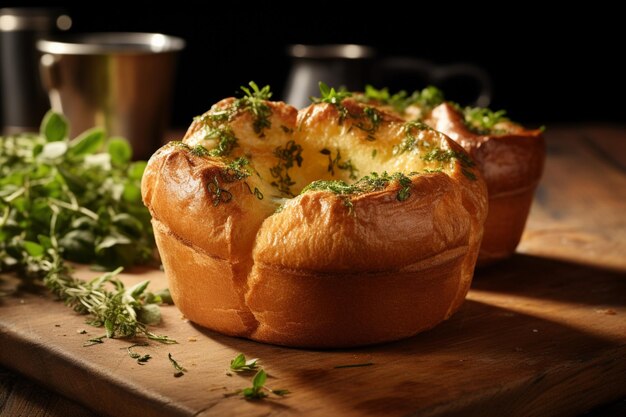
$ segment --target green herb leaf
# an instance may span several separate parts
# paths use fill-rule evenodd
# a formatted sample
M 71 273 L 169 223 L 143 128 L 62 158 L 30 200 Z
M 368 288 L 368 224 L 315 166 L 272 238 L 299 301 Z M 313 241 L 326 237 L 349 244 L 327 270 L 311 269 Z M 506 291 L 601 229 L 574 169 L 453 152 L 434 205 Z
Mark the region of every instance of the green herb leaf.
M 342 101 L 347 98 L 352 96 L 352 93 L 342 90 L 341 89 L 337 90 L 320 81 L 319 83 L 320 97 L 312 97 L 310 98 L 313 103 L 327 103 L 335 105 L 341 104 Z
M 239 353 L 230 363 L 230 369 L 236 372 L 251 371 L 256 370 L 258 367 L 257 362 L 259 361 L 256 358 L 247 360 L 243 353 Z
M 267 391 L 278 396 L 284 396 L 290 393 L 290 391 L 285 389 L 271 389 L 265 386 L 267 378 L 267 373 L 261 368 L 252 379 L 252 387 L 248 387 L 238 391 L 236 393 L 242 394 L 244 398 L 250 400 L 259 400 L 267 397 L 269 395 L 264 391 Z
M 156 293 L 156 295 L 162 304 L 174 305 L 174 303 L 169 289 L 167 288 L 166 288 Z
M 86 131 L 73 140 L 70 144 L 68 152 L 68 156 L 76 157 L 79 156 L 83 156 L 87 154 L 92 154 L 98 151 L 103 145 L 105 138 L 105 133 L 103 129 L 99 128 L 93 128 Z
M 115 165 L 121 166 L 125 166 L 131 160 L 132 154 L 132 149 L 129 144 L 125 139 L 119 138 L 111 138 L 108 142 L 107 147 L 107 151 L 111 158 L 111 162 Z
M 64 116 L 50 110 L 45 115 L 40 128 L 41 135 L 49 142 L 63 141 L 68 138 L 69 128 L 68 123 Z
M 57 142 L 51 142 L 44 144 L 41 151 L 38 155 L 39 158 L 45 162 L 52 162 L 60 158 L 65 155 L 68 149 L 68 143 L 59 141 Z
M 142 179 L 147 163 L 146 161 L 138 161 L 131 164 L 130 165 L 127 171 L 129 179 L 133 180 L 137 180 L 139 181 Z
M 39 257 L 43 255 L 45 251 L 44 247 L 41 245 L 37 243 L 29 241 L 23 241 L 23 245 L 25 250 L 27 251 L 29 255 L 35 257 Z
M 141 322 L 150 325 L 155 325 L 161 323 L 161 311 L 158 305 L 154 304 L 145 304 L 140 308 L 138 317 Z
M 253 387 L 253 389 L 258 390 L 260 390 L 265 384 L 267 377 L 267 376 L 266 372 L 262 369 L 257 372 L 252 381 Z

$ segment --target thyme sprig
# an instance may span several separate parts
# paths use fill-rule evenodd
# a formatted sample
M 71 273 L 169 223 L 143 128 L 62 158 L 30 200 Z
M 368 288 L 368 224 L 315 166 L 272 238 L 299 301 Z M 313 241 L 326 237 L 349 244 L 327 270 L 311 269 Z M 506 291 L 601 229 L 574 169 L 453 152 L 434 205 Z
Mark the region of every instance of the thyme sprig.
M 244 96 L 236 100 L 233 105 L 235 109 L 241 108 L 247 110 L 252 114 L 254 119 L 253 128 L 256 134 L 260 137 L 264 137 L 264 131 L 271 127 L 271 123 L 270 118 L 272 114 L 271 108 L 267 105 L 266 101 L 272 97 L 272 93 L 269 84 L 260 89 L 254 81 L 250 81 L 249 84 L 250 88 L 243 86 L 240 87 L 245 94 Z

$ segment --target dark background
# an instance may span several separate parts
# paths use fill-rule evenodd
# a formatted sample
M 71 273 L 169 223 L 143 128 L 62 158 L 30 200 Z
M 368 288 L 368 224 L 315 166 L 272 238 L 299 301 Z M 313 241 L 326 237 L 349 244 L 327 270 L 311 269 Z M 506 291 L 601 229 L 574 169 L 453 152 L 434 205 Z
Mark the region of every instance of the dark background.
M 187 47 L 180 57 L 173 108 L 173 126 L 188 126 L 192 117 L 203 112 L 219 99 L 234 94 L 239 86 L 253 79 L 260 85 L 270 84 L 277 98 L 281 98 L 290 66 L 285 47 L 290 44 L 356 43 L 376 46 L 380 57 L 400 55 L 426 59 L 438 64 L 468 62 L 481 66 L 491 75 L 495 87 L 492 109 L 506 109 L 513 119 L 532 124 L 593 121 L 621 123 L 626 115 L 624 102 L 626 69 L 623 64 L 624 46 L 623 22 L 619 20 L 619 13 L 603 9 L 561 9 L 551 14 L 539 7 L 507 2 L 496 8 L 475 2 L 462 8 L 446 3 L 434 8 L 411 2 L 411 11 L 397 2 L 351 2 L 339 8 L 339 2 L 307 2 L 291 3 L 289 8 L 277 8 L 268 2 L 258 2 L 252 5 L 222 0 L 193 5 L 186 2 L 169 2 L 169 7 L 162 7 L 153 2 L 93 2 L 80 7 L 59 3 L 73 19 L 72 32 L 111 31 L 155 31 L 179 36 L 187 40 Z M 403 88 L 409 90 L 423 87 L 416 79 L 399 76 L 387 82 L 392 89 Z M 47 4 L 23 1 L 2 6 L 51 6 Z

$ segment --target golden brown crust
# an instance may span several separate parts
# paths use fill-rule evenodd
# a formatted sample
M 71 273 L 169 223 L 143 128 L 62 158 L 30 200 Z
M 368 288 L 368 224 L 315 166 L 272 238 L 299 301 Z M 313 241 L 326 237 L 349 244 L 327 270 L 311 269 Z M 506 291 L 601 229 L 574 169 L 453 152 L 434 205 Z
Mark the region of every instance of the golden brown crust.
M 463 119 L 463 115 L 449 103 L 444 103 L 434 108 L 426 122 L 434 128 L 444 133 L 460 144 L 478 164 L 487 184 L 489 199 L 489 211 L 485 227 L 485 233 L 479 258 L 479 264 L 487 264 L 509 256 L 514 252 L 521 237 L 536 187 L 542 174 L 545 157 L 545 141 L 540 130 L 526 130 L 517 125 L 509 124 L 505 133 L 481 135 L 475 133 L 468 129 Z
M 459 308 L 470 286 L 486 215 L 486 188 L 480 174 L 453 158 L 440 163 L 425 162 L 416 147 L 400 155 L 392 151 L 406 135 L 403 120 L 381 112 L 378 127 L 372 131 L 358 115 L 364 111 L 363 105 L 346 99 L 346 106 L 352 117 L 341 121 L 337 107 L 323 102 L 300 111 L 296 125 L 294 110 L 283 103 L 272 103 L 271 125 L 261 139 L 250 127 L 252 120 L 248 112 L 236 116 L 230 125 L 239 142 L 230 158 L 245 154 L 252 157 L 251 176 L 230 182 L 225 158 L 195 155 L 189 148 L 204 142 L 203 126 L 196 121 L 186 135 L 185 144 L 165 146 L 150 159 L 142 184 L 143 199 L 152 214 L 156 238 L 175 303 L 191 321 L 224 333 L 277 344 L 314 347 L 340 347 L 376 343 L 407 337 L 438 324 Z M 376 168 L 407 173 L 433 167 L 442 171 L 407 176 L 404 185 L 395 179 L 372 191 L 341 195 L 328 190 L 309 191 L 289 200 L 271 184 L 277 149 L 287 140 L 301 147 L 304 164 L 291 167 L 294 195 L 313 179 L 348 179 L 352 171 L 331 160 L 349 161 L 365 174 Z M 464 152 L 458 144 L 437 132 L 429 130 L 418 133 L 426 145 L 456 154 Z M 230 199 L 215 199 L 215 179 L 223 193 Z M 265 194 L 263 200 L 250 191 L 257 187 Z M 406 187 L 411 193 L 400 201 L 399 192 Z M 213 107 L 213 112 L 232 102 L 226 101 Z M 274 212 L 282 201 L 282 210 Z

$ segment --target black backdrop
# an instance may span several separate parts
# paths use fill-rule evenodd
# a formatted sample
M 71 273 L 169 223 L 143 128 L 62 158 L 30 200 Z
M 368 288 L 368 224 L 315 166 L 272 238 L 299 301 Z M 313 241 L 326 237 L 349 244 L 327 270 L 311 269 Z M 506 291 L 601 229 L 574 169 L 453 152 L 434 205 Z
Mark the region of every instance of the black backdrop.
M 73 17 L 73 32 L 106 31 L 152 31 L 181 36 L 187 41 L 187 47 L 181 56 L 173 106 L 173 125 L 186 127 L 193 116 L 207 110 L 217 99 L 234 94 L 239 86 L 253 79 L 260 84 L 271 84 L 277 98 L 281 97 L 290 65 L 284 49 L 291 43 L 355 43 L 376 46 L 381 56 L 406 55 L 427 59 L 439 64 L 469 62 L 483 67 L 493 79 L 495 88 L 493 107 L 506 109 L 512 118 L 529 123 L 544 124 L 559 122 L 605 121 L 618 123 L 626 120 L 626 106 L 624 102 L 626 69 L 621 61 L 625 52 L 623 25 L 618 13 L 603 9 L 561 9 L 554 13 L 523 3 L 507 2 L 498 7 L 484 6 L 477 1 L 460 8 L 447 3 L 428 8 L 422 3 L 412 2 L 412 12 L 400 3 L 370 1 L 369 4 L 353 1 L 346 3 L 322 1 L 291 3 L 290 8 L 276 8 L 268 2 L 259 2 L 249 5 L 236 1 L 220 0 L 194 4 L 182 1 L 170 1 L 166 7 L 149 2 L 81 2 L 87 6 L 56 3 Z M 39 3 L 21 1 L 1 6 L 50 6 Z M 405 78 L 401 85 L 409 90 L 420 86 Z

